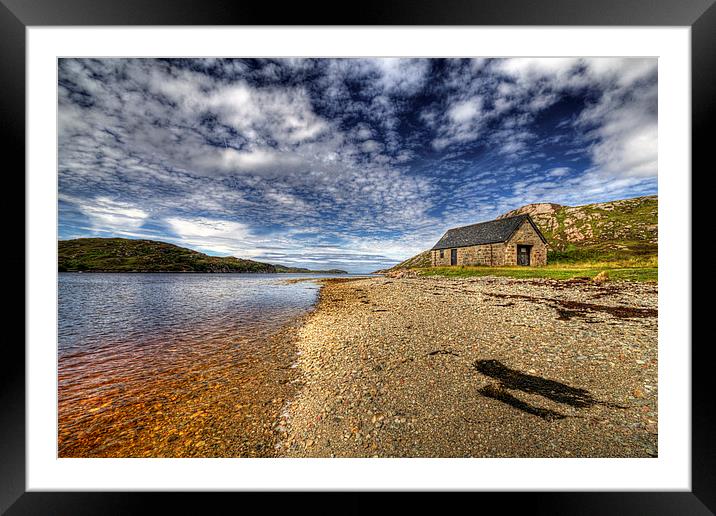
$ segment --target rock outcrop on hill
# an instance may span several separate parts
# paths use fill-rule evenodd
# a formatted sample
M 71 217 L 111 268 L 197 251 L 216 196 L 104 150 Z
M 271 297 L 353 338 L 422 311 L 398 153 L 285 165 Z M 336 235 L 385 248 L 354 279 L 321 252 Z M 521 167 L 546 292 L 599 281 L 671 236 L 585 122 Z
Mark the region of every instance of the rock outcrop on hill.
M 596 246 L 604 248 L 627 249 L 637 252 L 656 252 L 658 241 L 658 199 L 656 195 L 572 207 L 549 203 L 530 204 L 504 214 L 497 218 L 503 218 L 526 213 L 530 215 L 548 240 L 553 250 L 566 250 L 571 245 L 579 247 Z

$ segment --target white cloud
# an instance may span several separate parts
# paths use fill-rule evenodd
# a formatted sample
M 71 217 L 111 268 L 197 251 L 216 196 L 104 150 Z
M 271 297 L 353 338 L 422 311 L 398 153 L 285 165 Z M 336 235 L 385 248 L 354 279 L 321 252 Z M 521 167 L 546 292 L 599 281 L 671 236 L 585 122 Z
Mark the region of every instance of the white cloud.
M 300 160 L 296 156 L 286 153 L 280 153 L 270 149 L 257 149 L 245 151 L 238 151 L 232 148 L 219 149 L 215 148 L 205 148 L 204 153 L 195 158 L 193 162 L 202 167 L 232 172 L 250 171 L 255 172 L 268 171 L 277 172 L 284 168 L 299 164 Z
M 543 86 L 553 90 L 563 90 L 599 86 L 603 88 L 618 87 L 631 87 L 637 82 L 655 73 L 657 62 L 655 58 L 513 58 L 494 61 L 492 68 L 494 72 L 511 78 L 516 81 L 518 85 L 532 89 Z
M 371 138 L 373 134 L 372 130 L 367 126 L 363 125 L 358 128 L 356 133 L 356 137 L 361 140 L 366 140 Z
M 493 70 L 513 78 L 519 81 L 530 82 L 541 79 L 546 78 L 553 80 L 561 78 L 565 78 L 570 75 L 574 67 L 580 64 L 580 60 L 576 58 L 512 58 L 508 59 L 494 61 Z
M 461 96 L 451 99 L 445 113 L 441 117 L 441 122 L 437 131 L 438 136 L 433 141 L 433 147 L 440 150 L 454 144 L 476 141 L 483 136 L 482 131 L 484 125 L 491 115 L 483 110 L 483 98 L 479 95 L 465 97 Z
M 448 110 L 448 116 L 450 120 L 458 124 L 466 124 L 472 121 L 482 113 L 482 97 L 474 97 L 469 99 L 459 101 L 453 104 Z
M 658 138 L 656 104 L 657 86 L 655 84 L 647 90 L 642 90 L 638 96 L 620 90 L 610 95 L 603 95 L 599 101 L 582 113 L 577 122 L 580 125 L 592 128 L 589 134 L 597 140 L 589 149 L 594 169 L 604 174 L 619 177 L 647 177 L 656 176 L 658 169 Z
M 78 204 L 80 211 L 89 218 L 93 228 L 98 228 L 127 229 L 131 230 L 140 228 L 148 217 L 149 213 L 129 203 L 116 201 L 106 197 L 97 197 L 92 202 L 75 200 Z
M 422 87 L 426 80 L 430 67 L 429 61 L 422 59 L 386 58 L 370 60 L 371 64 L 377 68 L 381 74 L 380 83 L 387 92 L 408 95 L 414 94 Z
M 595 58 L 584 61 L 587 70 L 587 74 L 592 81 L 597 81 L 603 85 L 610 82 L 621 88 L 628 88 L 632 86 L 636 83 L 655 74 L 657 70 L 657 59 L 653 58 Z
M 235 221 L 197 217 L 168 217 L 164 221 L 172 233 L 176 235 L 181 244 L 198 249 L 240 257 L 253 256 L 257 254 L 256 248 L 259 244 L 259 239 L 254 239 L 247 225 Z
M 167 218 L 166 221 L 174 233 L 183 238 L 206 237 L 223 237 L 227 236 L 234 237 L 243 238 L 248 235 L 247 227 L 243 224 L 237 222 L 204 218 L 194 218 L 190 219 L 174 218 Z
M 300 88 L 253 88 L 242 82 L 218 89 L 206 99 L 206 105 L 210 108 L 223 120 L 249 138 L 262 137 L 270 137 L 280 143 L 298 143 L 314 139 L 326 130 L 329 124 L 314 113 L 309 97 L 305 91 Z
M 288 192 L 283 192 L 272 191 L 265 193 L 264 198 L 268 200 L 269 202 L 278 204 L 279 206 L 287 209 L 292 213 L 298 213 L 305 214 L 311 212 L 315 212 L 311 205 L 299 197 Z
M 552 169 L 547 172 L 546 176 L 552 178 L 561 177 L 565 176 L 569 174 L 571 170 L 569 167 L 558 167 Z
M 369 153 L 381 151 L 384 147 L 382 144 L 374 140 L 368 140 L 361 143 L 361 148 L 364 152 Z

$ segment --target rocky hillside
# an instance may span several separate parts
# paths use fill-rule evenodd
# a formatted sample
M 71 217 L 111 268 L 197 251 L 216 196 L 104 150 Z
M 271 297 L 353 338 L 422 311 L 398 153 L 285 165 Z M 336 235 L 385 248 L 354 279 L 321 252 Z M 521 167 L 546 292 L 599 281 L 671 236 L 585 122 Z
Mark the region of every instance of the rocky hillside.
M 628 254 L 656 254 L 658 245 L 658 196 L 647 196 L 608 202 L 572 207 L 548 203 L 530 204 L 504 214 L 497 218 L 503 218 L 526 213 L 530 215 L 547 239 L 553 252 L 564 252 L 582 248 Z
M 232 257 L 215 257 L 168 243 L 149 240 L 139 240 L 119 238 L 83 238 L 58 242 L 58 271 L 119 272 L 247 272 L 260 273 L 307 272 L 322 272 L 341 273 L 346 271 L 312 271 Z
M 421 253 L 402 262 L 395 267 L 400 268 L 410 268 L 425 267 L 429 267 L 431 263 L 430 250 L 426 250 Z
M 552 262 L 574 262 L 592 260 L 613 261 L 633 258 L 656 257 L 658 249 L 658 197 L 654 195 L 622 200 L 571 207 L 552 203 L 529 204 L 503 214 L 496 218 L 504 218 L 526 213 L 530 215 L 547 239 L 550 245 L 548 260 Z M 429 250 L 419 254 L 400 263 L 389 270 L 425 267 L 430 265 Z
M 374 271 L 374 273 L 381 274 L 391 271 L 427 267 L 431 266 L 430 250 L 426 250 L 392 267 Z

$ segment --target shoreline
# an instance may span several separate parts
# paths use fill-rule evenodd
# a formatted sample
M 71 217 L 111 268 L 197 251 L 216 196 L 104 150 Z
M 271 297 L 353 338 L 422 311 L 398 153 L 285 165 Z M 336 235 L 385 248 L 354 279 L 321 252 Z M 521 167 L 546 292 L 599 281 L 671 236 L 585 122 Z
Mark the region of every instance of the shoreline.
M 134 347 L 131 340 L 118 340 L 114 346 L 58 355 L 58 456 L 67 457 L 276 457 L 277 431 L 285 403 L 295 395 L 300 385 L 297 380 L 295 335 L 318 304 L 321 289 L 317 284 L 312 303 L 274 326 L 258 321 L 254 331 L 246 328 L 237 334 L 231 325 L 218 325 L 207 320 L 204 327 L 194 327 L 189 334 L 161 334 Z M 314 283 L 328 279 L 313 277 Z M 278 284 L 289 279 L 274 278 Z
M 291 340 L 298 355 L 298 389 L 285 406 L 278 428 L 277 456 L 295 457 L 657 457 L 657 285 L 622 282 L 602 284 L 537 279 L 477 278 L 464 279 L 375 277 L 323 279 L 317 303 L 296 328 Z
M 281 442 L 285 436 L 290 417 L 291 406 L 303 387 L 304 381 L 300 373 L 300 362 L 301 352 L 298 346 L 298 340 L 301 329 L 308 323 L 321 304 L 324 287 L 334 283 L 343 283 L 365 279 L 366 278 L 307 278 L 285 281 L 314 281 L 320 285 L 315 304 L 304 313 L 293 318 L 282 326 L 267 339 L 267 349 L 281 350 L 269 359 L 274 361 L 275 370 L 283 372 L 275 375 L 269 382 L 275 385 L 280 384 L 284 388 L 278 388 L 273 392 L 281 397 L 271 400 L 272 409 L 267 413 L 257 412 L 257 416 L 263 421 L 263 427 L 271 429 L 259 443 L 263 452 L 259 457 L 270 458 L 277 458 L 282 457 L 283 446 Z M 275 399 L 279 400 L 279 408 L 273 407 Z M 280 357 L 284 359 L 282 363 L 275 360 Z

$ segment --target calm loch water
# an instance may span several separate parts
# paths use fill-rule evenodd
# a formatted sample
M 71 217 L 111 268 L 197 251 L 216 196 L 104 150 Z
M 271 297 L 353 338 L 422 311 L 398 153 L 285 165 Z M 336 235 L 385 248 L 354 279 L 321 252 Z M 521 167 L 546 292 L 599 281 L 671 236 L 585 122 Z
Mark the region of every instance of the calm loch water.
M 325 275 L 287 274 L 123 274 L 59 273 L 58 410 L 58 456 L 270 456 L 271 421 L 290 392 L 295 352 L 275 335 L 282 326 L 308 312 L 318 298 L 318 282 L 289 280 L 330 277 Z

